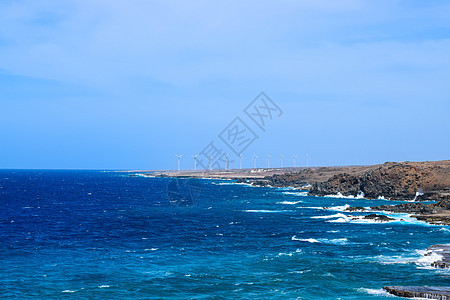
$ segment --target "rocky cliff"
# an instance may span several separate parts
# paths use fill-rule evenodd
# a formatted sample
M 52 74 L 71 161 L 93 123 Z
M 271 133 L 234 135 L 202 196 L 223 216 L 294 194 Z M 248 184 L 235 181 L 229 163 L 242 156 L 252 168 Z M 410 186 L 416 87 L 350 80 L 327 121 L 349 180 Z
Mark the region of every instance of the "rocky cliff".
M 366 198 L 375 198 L 382 197 L 395 200 L 444 200 L 450 193 L 450 161 L 443 161 L 441 162 L 434 162 L 414 163 L 410 162 L 394 163 L 387 163 L 375 166 L 373 168 L 361 173 L 351 174 L 344 173 L 335 175 L 328 180 L 314 183 L 310 191 L 310 195 L 316 195 L 321 196 L 339 193 L 346 195 L 351 195 L 356 196 L 362 192 Z

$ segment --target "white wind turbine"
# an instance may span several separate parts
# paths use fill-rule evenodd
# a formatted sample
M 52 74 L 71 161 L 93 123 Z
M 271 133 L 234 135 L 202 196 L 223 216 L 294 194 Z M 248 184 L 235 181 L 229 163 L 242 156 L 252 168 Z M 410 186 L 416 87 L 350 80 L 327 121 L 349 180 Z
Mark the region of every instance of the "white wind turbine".
M 309 160 L 309 154 L 306 154 L 306 168 L 308 168 Z
M 242 169 L 242 168 L 243 154 L 241 153 L 239 157 L 240 157 L 240 169 Z
M 226 162 L 225 169 L 228 170 L 228 158 L 229 154 L 227 152 L 225 156 Z
M 183 155 L 177 155 L 176 153 L 178 164 L 178 171 L 180 171 L 180 160 L 182 156 Z
M 270 168 L 270 158 L 273 157 L 268 154 L 266 154 L 267 160 L 267 168 Z
M 254 167 L 256 170 L 256 160 L 259 156 L 258 157 L 255 153 L 253 157 L 254 163 Z
M 192 156 L 194 160 L 194 170 L 197 170 L 197 158 L 199 154 L 195 154 L 197 155 Z
M 282 169 L 283 167 L 283 159 L 286 157 L 284 155 L 280 154 L 281 166 Z
M 209 157 L 209 163 L 210 161 L 209 168 L 211 171 L 212 169 L 212 165 L 213 157 L 211 154 Z
M 298 155 L 294 154 L 292 156 L 294 164 L 294 167 L 296 167 L 296 162 L 297 156 Z

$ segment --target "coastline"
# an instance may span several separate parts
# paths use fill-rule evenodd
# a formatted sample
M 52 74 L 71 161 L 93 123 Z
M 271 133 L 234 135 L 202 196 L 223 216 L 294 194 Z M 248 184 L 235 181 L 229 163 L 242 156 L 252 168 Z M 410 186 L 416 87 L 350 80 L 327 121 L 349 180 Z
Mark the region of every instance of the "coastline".
M 419 220 L 438 225 L 450 225 L 450 160 L 442 161 L 410 162 L 389 162 L 382 164 L 370 166 L 349 166 L 282 168 L 236 169 L 224 170 L 213 170 L 153 171 L 129 171 L 130 176 L 213 179 L 234 180 L 238 183 L 244 183 L 254 186 L 288 188 L 305 191 L 311 196 L 331 196 L 368 199 L 384 199 L 394 201 L 407 201 L 408 203 L 394 205 L 383 205 L 379 207 L 374 207 L 374 211 L 386 211 L 409 214 Z M 424 204 L 423 201 L 435 201 L 436 203 Z

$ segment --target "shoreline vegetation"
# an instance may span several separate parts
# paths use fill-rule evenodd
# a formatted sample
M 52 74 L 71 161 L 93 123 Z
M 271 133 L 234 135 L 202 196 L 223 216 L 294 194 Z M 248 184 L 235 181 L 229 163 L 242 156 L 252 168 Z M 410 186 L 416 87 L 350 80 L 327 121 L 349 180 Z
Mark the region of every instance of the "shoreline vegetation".
M 348 207 L 344 210 L 349 212 L 362 211 L 380 211 L 396 213 L 407 213 L 419 220 L 438 225 L 450 225 L 450 160 L 442 161 L 412 162 L 391 162 L 370 166 L 311 167 L 307 168 L 271 168 L 195 171 L 130 171 L 130 176 L 223 179 L 234 180 L 238 183 L 262 187 L 270 187 L 289 188 L 306 191 L 313 196 L 334 196 L 355 198 L 378 199 L 404 201 L 400 204 L 386 205 L 372 207 L 368 210 L 363 207 Z M 404 286 L 386 286 L 382 289 L 393 295 L 410 298 L 419 297 L 431 299 L 450 299 L 450 287 Z M 424 256 L 436 257 L 429 265 L 435 268 L 450 268 L 450 244 L 431 245 Z M 393 219 L 389 217 L 372 213 L 365 217 L 381 222 L 388 222 Z M 434 201 L 427 205 L 422 201 Z

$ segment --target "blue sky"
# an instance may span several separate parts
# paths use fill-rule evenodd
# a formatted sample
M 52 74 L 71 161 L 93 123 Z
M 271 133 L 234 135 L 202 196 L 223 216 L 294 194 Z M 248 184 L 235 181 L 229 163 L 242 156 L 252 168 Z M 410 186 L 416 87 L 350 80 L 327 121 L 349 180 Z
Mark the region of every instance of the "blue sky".
M 356 0 L 328 1 L 131 1 L 99 0 L 35 1 L 5 0 L 0 2 L 0 168 L 153 169 L 175 169 L 177 164 L 175 154 L 183 154 L 182 168 L 193 168 L 192 155 L 198 153 L 226 127 L 263 90 L 283 109 L 283 115 L 268 124 L 267 130 L 257 132 L 259 137 L 244 153 L 244 166 L 252 166 L 252 153 L 273 155 L 271 165 L 280 165 L 279 154 L 298 154 L 297 165 L 304 165 L 306 153 L 310 155 L 310 165 L 376 164 L 388 161 L 449 159 L 450 139 L 450 3 L 446 1 L 360 1 Z M 261 158 L 257 165 L 266 166 Z

